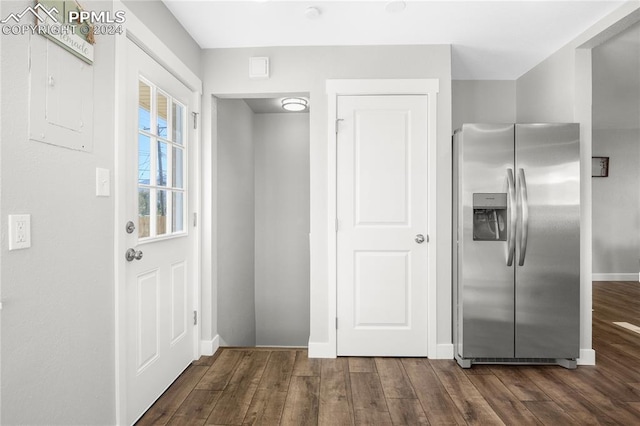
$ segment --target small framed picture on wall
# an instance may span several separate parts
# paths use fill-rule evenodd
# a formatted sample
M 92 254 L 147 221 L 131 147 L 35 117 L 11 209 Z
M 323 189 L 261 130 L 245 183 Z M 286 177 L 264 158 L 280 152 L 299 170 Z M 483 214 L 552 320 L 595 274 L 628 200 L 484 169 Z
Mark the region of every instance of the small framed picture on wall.
M 609 171 L 609 157 L 592 157 L 592 177 L 608 177 Z

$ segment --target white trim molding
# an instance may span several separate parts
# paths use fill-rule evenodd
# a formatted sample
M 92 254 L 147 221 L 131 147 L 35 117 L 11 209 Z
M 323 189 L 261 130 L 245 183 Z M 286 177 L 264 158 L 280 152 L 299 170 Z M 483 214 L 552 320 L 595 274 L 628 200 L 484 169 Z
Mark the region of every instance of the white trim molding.
M 377 95 L 426 95 L 428 102 L 427 118 L 428 122 L 428 210 L 429 220 L 427 233 L 429 237 L 428 265 L 428 329 L 427 338 L 429 358 L 440 358 L 440 353 L 437 342 L 437 267 L 436 256 L 437 238 L 436 209 L 437 130 L 437 95 L 439 91 L 439 79 L 337 79 L 326 81 L 326 90 L 328 97 L 328 121 L 327 170 L 328 182 L 327 204 L 328 278 L 328 318 L 327 316 L 328 342 L 309 342 L 309 357 L 335 358 L 337 354 L 337 333 L 335 325 L 337 313 L 337 236 L 335 230 L 335 220 L 337 216 L 337 157 L 335 123 L 337 116 L 337 104 L 338 96 Z M 443 350 L 443 358 L 453 358 L 453 349 L 450 357 L 448 350 Z
M 200 340 L 200 354 L 204 356 L 209 356 L 214 355 L 217 350 L 219 349 L 220 345 L 220 339 L 218 334 L 211 340 Z
M 308 341 L 308 356 L 311 358 L 336 358 L 336 343 L 332 344 L 331 342 L 316 342 Z
M 437 348 L 435 356 L 430 357 L 430 358 L 435 359 L 454 359 L 454 346 L 451 342 L 450 344 L 437 344 Z
M 596 354 L 595 350 L 591 349 L 580 349 L 580 355 L 578 359 L 577 360 L 577 364 L 580 365 L 596 365 Z
M 199 77 L 185 65 L 175 53 L 168 47 L 141 21 L 119 0 L 114 0 L 114 8 L 118 10 L 124 10 L 127 18 L 126 23 L 126 37 L 132 41 L 146 53 L 150 56 L 190 89 L 202 96 L 203 90 L 203 84 Z M 199 108 L 196 112 L 200 112 Z
M 639 273 L 592 273 L 592 281 L 639 281 Z

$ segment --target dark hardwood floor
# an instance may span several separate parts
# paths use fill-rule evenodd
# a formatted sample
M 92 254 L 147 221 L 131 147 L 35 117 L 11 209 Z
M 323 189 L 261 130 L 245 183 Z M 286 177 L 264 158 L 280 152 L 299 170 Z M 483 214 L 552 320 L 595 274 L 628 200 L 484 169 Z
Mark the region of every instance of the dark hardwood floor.
M 597 366 L 581 366 L 572 371 L 557 366 L 475 366 L 468 370 L 460 369 L 454 361 L 407 358 L 361 358 L 309 359 L 305 350 L 246 349 L 230 348 L 220 349 L 213 357 L 203 357 L 188 368 L 139 421 L 138 425 L 240 425 L 244 424 L 269 425 L 436 425 L 449 424 L 492 425 L 496 424 L 519 425 L 541 424 L 550 425 L 640 424 L 640 335 L 612 324 L 621 320 L 640 326 L 640 285 L 636 282 L 595 282 L 593 288 L 593 344 L 597 358 Z

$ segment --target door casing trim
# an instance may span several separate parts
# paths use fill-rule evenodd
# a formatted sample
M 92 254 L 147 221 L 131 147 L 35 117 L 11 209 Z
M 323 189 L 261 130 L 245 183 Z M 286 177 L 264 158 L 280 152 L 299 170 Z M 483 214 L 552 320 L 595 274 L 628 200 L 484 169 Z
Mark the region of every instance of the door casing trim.
M 327 231 L 328 251 L 328 343 L 309 342 L 309 357 L 337 358 L 337 331 L 336 327 L 337 309 L 337 237 L 335 226 L 337 215 L 337 142 L 336 125 L 338 96 L 379 95 L 426 95 L 428 104 L 427 110 L 428 160 L 428 222 L 427 231 L 429 238 L 428 263 L 427 305 L 428 313 L 428 356 L 434 358 L 438 356 L 437 333 L 437 284 L 436 267 L 437 228 L 436 217 L 437 115 L 437 95 L 439 91 L 439 79 L 334 79 L 326 81 L 326 90 L 328 97 L 328 151 L 327 155 L 328 185 Z
M 125 152 L 124 145 L 126 141 L 127 63 L 127 45 L 130 41 L 138 46 L 192 91 L 191 100 L 194 106 L 194 112 L 201 113 L 202 81 L 188 67 L 119 0 L 114 0 L 113 9 L 125 11 L 126 20 L 124 24 L 126 36 L 117 36 L 115 42 L 115 67 L 116 85 L 114 108 L 114 226 L 114 291 L 115 304 L 114 309 L 115 331 L 115 418 L 118 425 L 126 425 L 126 352 L 126 300 L 124 300 L 126 283 L 125 268 L 122 260 L 126 247 L 123 231 L 127 219 L 125 204 L 122 198 L 125 193 Z M 195 197 L 194 213 L 201 219 L 201 168 L 200 163 L 201 141 L 201 122 L 195 131 L 191 152 L 193 156 L 194 182 L 190 182 L 190 189 Z M 198 225 L 193 231 L 195 236 L 194 247 L 193 283 L 194 309 L 201 313 L 201 225 L 200 219 Z M 200 354 L 200 335 L 201 321 L 194 329 L 193 355 L 196 359 Z M 191 216 L 186 222 L 191 224 Z

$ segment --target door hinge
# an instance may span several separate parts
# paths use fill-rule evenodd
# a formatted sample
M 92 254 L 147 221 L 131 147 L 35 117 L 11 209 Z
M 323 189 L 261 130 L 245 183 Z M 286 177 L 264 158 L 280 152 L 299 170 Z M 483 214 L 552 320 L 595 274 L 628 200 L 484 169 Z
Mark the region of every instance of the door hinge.
M 338 319 L 336 316 L 335 321 L 336 331 L 338 328 Z
M 193 128 L 196 129 L 197 129 L 197 120 L 199 113 L 195 112 L 192 112 L 193 118 Z
M 196 227 L 197 225 L 197 213 L 194 212 L 193 215 L 193 227 Z
M 338 232 L 339 224 L 339 222 L 337 218 L 335 220 L 335 232 Z
M 344 119 L 336 119 L 335 124 L 335 132 L 337 135 L 339 127 L 339 123 L 340 121 L 344 121 Z
M 194 310 L 193 313 L 193 325 L 197 325 L 198 321 L 198 316 L 197 311 Z

